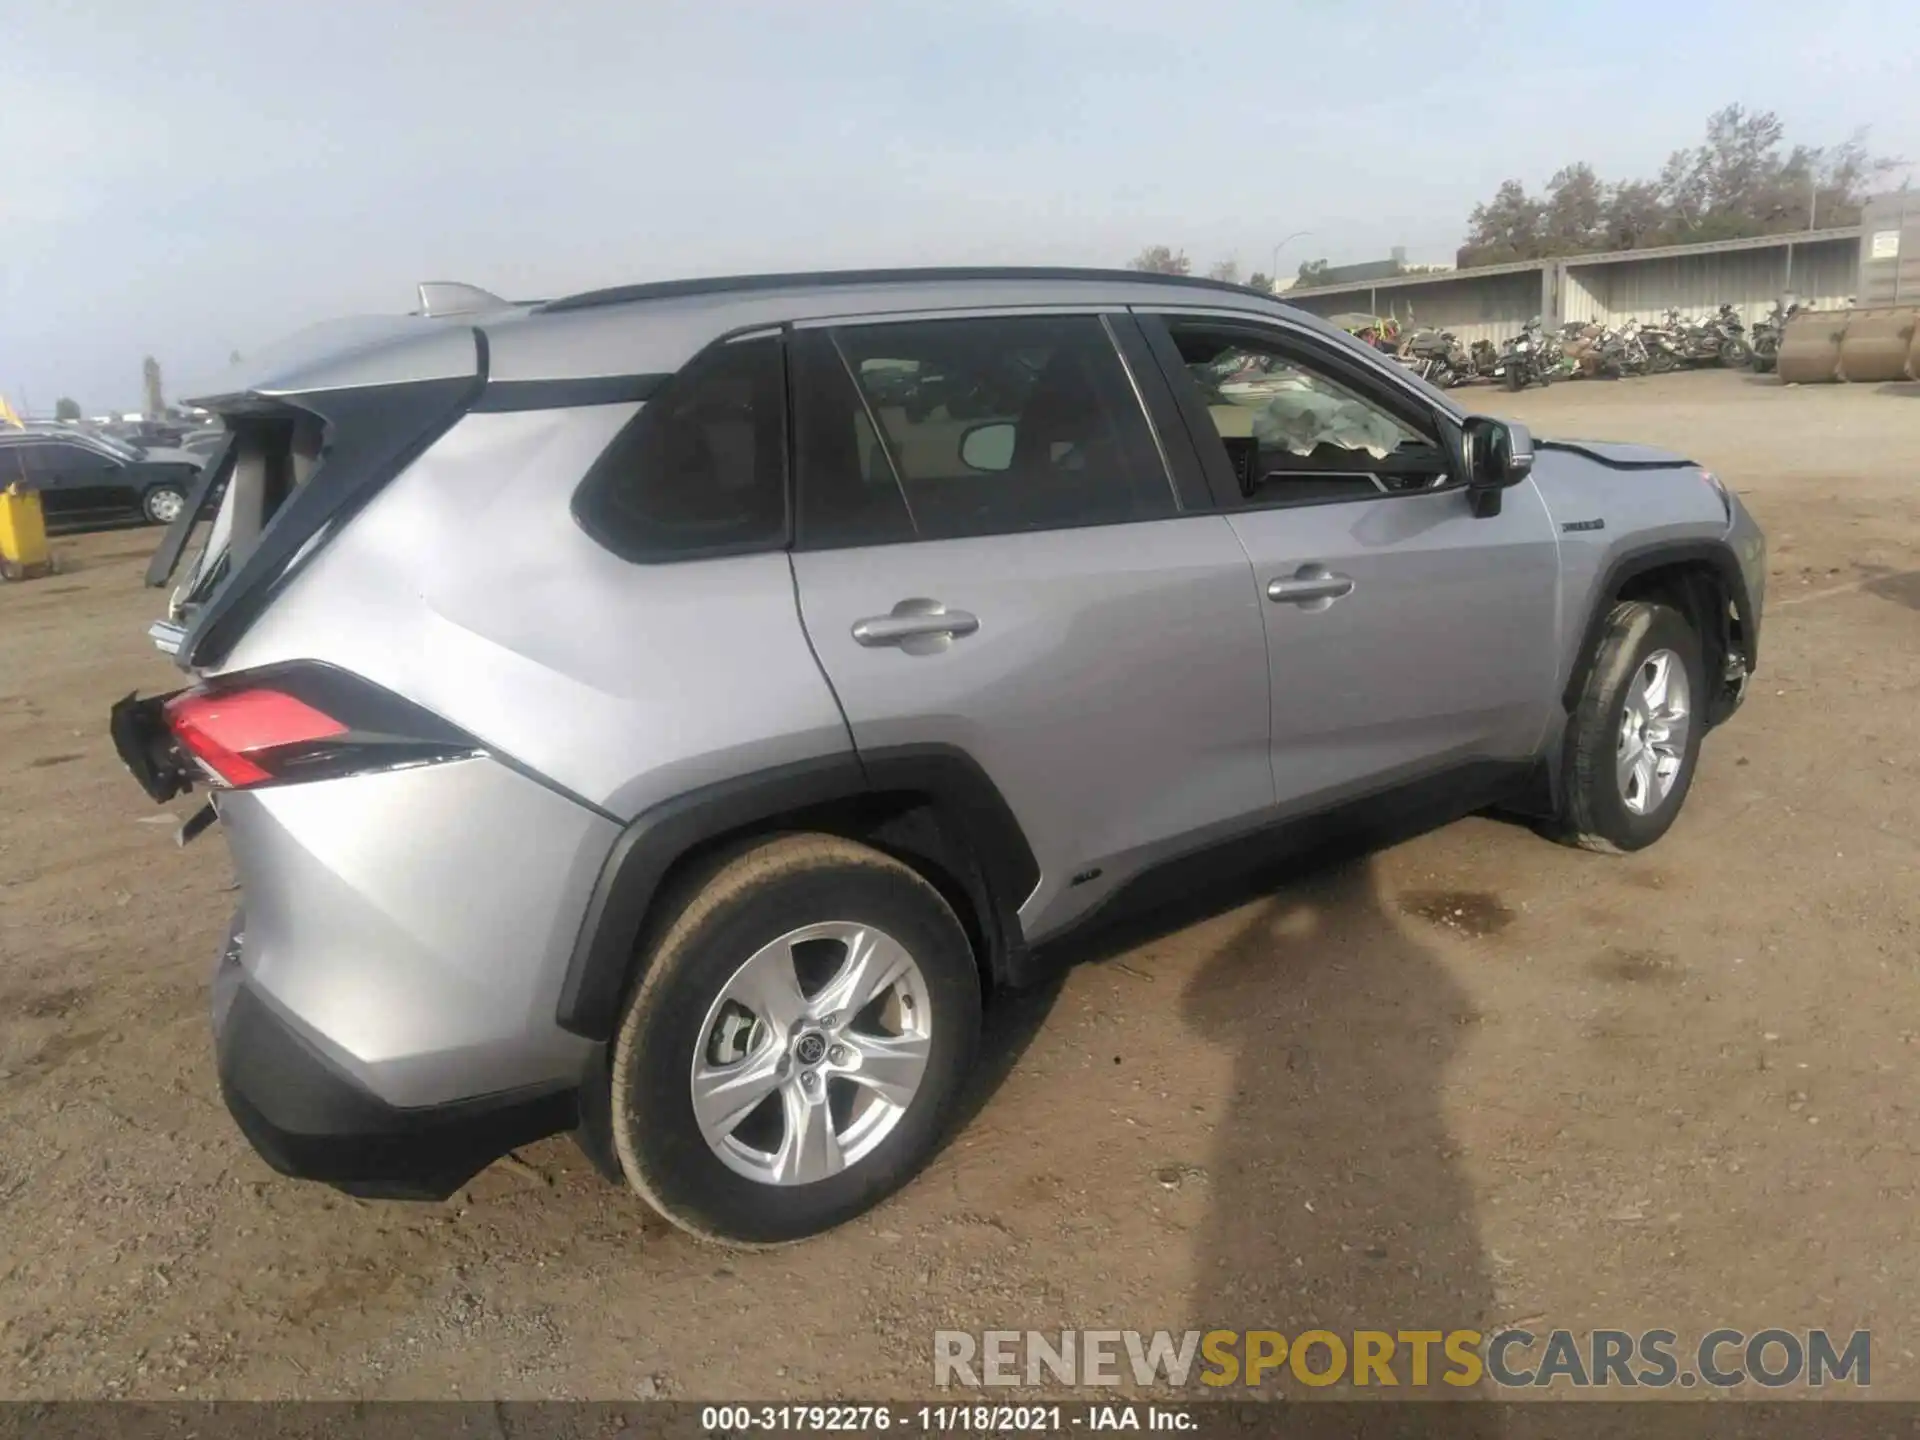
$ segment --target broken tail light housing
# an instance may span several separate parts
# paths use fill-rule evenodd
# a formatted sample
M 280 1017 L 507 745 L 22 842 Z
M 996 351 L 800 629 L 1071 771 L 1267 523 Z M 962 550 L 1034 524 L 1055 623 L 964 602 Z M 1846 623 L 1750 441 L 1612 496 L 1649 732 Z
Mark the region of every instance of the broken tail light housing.
M 299 664 L 236 674 L 172 695 L 161 705 L 161 716 L 179 751 L 216 784 L 233 789 L 328 778 L 463 758 L 480 752 L 477 740 L 413 703 L 337 668 L 315 664 Z

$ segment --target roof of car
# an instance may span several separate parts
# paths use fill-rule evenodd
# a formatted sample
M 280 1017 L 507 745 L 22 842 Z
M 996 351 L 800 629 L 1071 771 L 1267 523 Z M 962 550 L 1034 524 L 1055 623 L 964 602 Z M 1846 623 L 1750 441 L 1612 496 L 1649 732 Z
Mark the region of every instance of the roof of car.
M 928 267 L 741 275 L 664 281 L 593 291 L 473 319 L 486 335 L 490 378 L 510 382 L 674 372 L 715 338 L 783 324 L 836 321 L 853 324 L 865 317 L 924 315 L 982 308 L 1189 305 L 1304 317 L 1267 292 L 1219 281 L 1130 270 L 1059 267 Z
M 1224 280 L 1155 272 L 1084 267 L 909 267 L 753 274 L 648 282 L 586 291 L 538 304 L 534 308 L 543 314 L 688 296 L 894 285 L 933 285 L 957 283 L 1047 281 L 1158 283 L 1272 299 L 1271 293 Z
M 584 381 L 619 390 L 613 382 L 673 373 L 715 340 L 793 324 L 850 323 L 992 309 L 1025 310 L 1131 307 L 1189 308 L 1281 317 L 1336 338 L 1341 332 L 1268 292 L 1224 281 L 1133 270 L 1037 267 L 931 267 L 757 274 L 671 280 L 594 290 L 553 300 L 464 306 L 436 319 L 428 305 L 410 315 L 362 316 L 317 325 L 248 360 L 195 396 L 223 411 L 265 398 L 413 381 L 463 379 L 477 374 L 506 385 Z
M 75 444 L 124 459 L 139 454 L 142 448 L 116 438 L 74 428 L 58 427 L 16 429 L 0 426 L 0 444 L 39 443 L 64 443 Z

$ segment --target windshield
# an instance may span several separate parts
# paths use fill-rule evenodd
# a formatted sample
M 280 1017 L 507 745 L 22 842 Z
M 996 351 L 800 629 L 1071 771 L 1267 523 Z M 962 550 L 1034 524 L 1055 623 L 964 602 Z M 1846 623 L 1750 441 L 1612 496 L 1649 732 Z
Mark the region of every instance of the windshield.
M 87 443 L 110 454 L 123 461 L 138 461 L 145 452 L 138 446 L 118 437 L 102 434 L 90 434 L 84 437 Z

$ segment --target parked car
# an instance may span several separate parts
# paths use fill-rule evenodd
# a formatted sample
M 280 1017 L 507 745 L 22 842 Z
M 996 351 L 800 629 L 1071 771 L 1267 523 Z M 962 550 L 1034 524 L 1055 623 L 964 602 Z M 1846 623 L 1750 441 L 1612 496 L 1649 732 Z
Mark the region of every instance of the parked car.
M 70 527 L 139 518 L 153 524 L 169 524 L 178 516 L 201 468 L 202 458 L 181 450 L 145 450 L 99 435 L 77 430 L 0 431 L 0 485 L 16 483 L 40 493 L 42 509 L 49 524 Z
M 363 1196 L 446 1196 L 507 1149 L 562 1131 L 680 1227 L 733 1243 L 790 1242 L 855 1217 L 918 1172 L 954 1121 L 989 996 L 1046 976 L 1057 946 L 1152 869 L 1210 846 L 1229 864 L 1288 837 L 1325 836 L 1415 804 L 1504 808 L 1593 851 L 1652 845 L 1681 813 L 1705 734 L 1739 707 L 1755 662 L 1766 571 L 1764 538 L 1729 487 L 1682 456 L 1628 444 L 1534 441 L 1522 425 L 1475 413 L 1324 322 L 1240 287 L 1131 271 L 880 271 L 651 284 L 314 338 L 225 397 L 227 499 L 152 634 L 186 674 L 182 689 L 113 706 L 116 748 L 152 799 L 209 791 L 181 838 L 220 822 L 243 895 L 212 980 L 219 1083 L 238 1126 L 273 1167 Z M 875 404 L 903 371 L 939 376 L 968 411 Z M 147 578 L 172 585 L 191 515 L 170 533 Z M 1219 391 L 1255 371 L 1274 384 L 1258 407 Z
M 178 447 L 205 460 L 224 444 L 228 433 L 224 428 L 214 427 L 191 431 L 182 438 Z
M 137 421 L 112 423 L 96 428 L 94 432 L 102 437 L 141 449 L 158 448 L 178 448 L 186 432 L 183 427 L 162 422 Z

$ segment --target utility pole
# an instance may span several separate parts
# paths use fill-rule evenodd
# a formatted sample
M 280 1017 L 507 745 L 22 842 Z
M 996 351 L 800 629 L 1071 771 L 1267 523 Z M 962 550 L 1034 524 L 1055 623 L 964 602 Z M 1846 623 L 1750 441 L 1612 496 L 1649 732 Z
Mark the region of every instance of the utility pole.
M 1279 277 L 1278 268 L 1278 256 L 1282 248 L 1293 241 L 1309 237 L 1315 233 L 1311 231 L 1300 231 L 1287 235 L 1272 247 L 1272 254 L 1268 273 L 1277 285 Z

